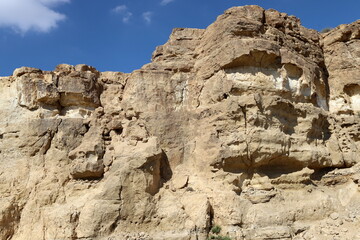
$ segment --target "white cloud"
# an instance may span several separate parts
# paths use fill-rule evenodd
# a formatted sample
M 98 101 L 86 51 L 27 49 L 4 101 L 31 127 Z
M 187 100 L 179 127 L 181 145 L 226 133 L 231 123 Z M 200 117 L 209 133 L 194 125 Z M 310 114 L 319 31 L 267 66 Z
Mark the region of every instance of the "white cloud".
M 68 3 L 71 1 L 69 0 L 40 0 L 38 1 L 44 4 L 44 5 L 51 6 L 56 5 L 60 3 Z
M 150 24 L 152 20 L 152 18 L 153 12 L 149 11 L 145 12 L 142 14 L 142 16 L 143 18 L 147 24 Z
M 127 7 L 126 5 L 120 5 L 116 7 L 111 11 L 113 11 L 117 13 L 121 13 L 126 12 L 128 8 Z
M 164 6 L 174 1 L 175 0 L 162 0 L 160 4 Z
M 122 20 L 124 23 L 130 22 L 129 21 L 133 14 L 130 12 L 126 12 L 123 17 Z
M 120 5 L 111 10 L 118 14 L 122 15 L 122 21 L 125 23 L 129 22 L 129 21 L 133 14 L 129 11 L 126 5 Z
M 71 2 L 68 0 L 0 0 L 0 27 L 8 27 L 13 28 L 17 32 L 23 34 L 27 32 L 32 30 L 40 32 L 48 32 L 57 26 L 59 22 L 64 20 L 66 16 L 51 9 L 58 4 Z

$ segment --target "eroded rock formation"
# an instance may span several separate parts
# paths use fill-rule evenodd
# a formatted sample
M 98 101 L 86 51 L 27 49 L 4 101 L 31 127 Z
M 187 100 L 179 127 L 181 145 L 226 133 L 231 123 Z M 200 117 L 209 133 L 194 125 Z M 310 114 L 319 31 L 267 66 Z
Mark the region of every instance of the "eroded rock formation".
M 221 234 L 237 239 L 360 239 L 358 228 L 360 224 L 360 67 L 360 21 L 340 26 L 325 34 L 304 28 L 296 17 L 254 6 L 230 8 L 206 29 L 174 29 L 167 43 L 156 48 L 151 62 L 130 74 L 115 72 L 98 72 L 95 68 L 84 65 L 60 65 L 52 72 L 23 67 L 15 70 L 13 76 L 0 78 L 0 239 L 22 240 L 33 239 L 206 239 L 211 228 L 216 225 L 222 226 Z

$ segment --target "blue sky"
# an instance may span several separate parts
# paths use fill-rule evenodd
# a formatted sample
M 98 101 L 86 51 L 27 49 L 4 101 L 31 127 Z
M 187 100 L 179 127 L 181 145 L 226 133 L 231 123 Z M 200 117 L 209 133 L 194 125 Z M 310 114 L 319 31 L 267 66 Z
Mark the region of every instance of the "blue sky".
M 82 63 L 94 66 L 101 71 L 115 71 L 130 72 L 149 62 L 153 51 L 157 45 L 161 45 L 166 42 L 173 28 L 182 27 L 205 28 L 227 9 L 233 6 L 256 4 L 266 9 L 271 8 L 299 17 L 303 25 L 309 28 L 320 30 L 327 27 L 334 27 L 340 24 L 352 22 L 360 18 L 360 0 L 205 0 L 0 0 L 0 76 L 11 75 L 15 68 L 23 66 L 35 67 L 45 70 L 53 70 L 57 64 L 66 63 L 74 65 Z

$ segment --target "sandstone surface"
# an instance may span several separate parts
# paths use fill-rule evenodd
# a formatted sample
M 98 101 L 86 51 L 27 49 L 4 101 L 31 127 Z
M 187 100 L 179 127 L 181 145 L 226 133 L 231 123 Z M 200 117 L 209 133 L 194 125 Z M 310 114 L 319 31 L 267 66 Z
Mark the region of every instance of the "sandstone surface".
M 360 21 L 338 27 L 324 34 L 303 27 L 298 18 L 273 10 L 265 10 L 256 5 L 230 8 L 206 29 L 174 29 L 168 42 L 156 48 L 152 57 L 152 62 L 129 74 L 118 72 L 99 72 L 94 68 L 83 64 L 75 66 L 60 64 L 53 72 L 25 67 L 16 69 L 11 77 L 0 77 L 0 240 L 62 239 L 103 240 L 132 239 L 206 240 L 214 226 L 221 226 L 221 235 L 236 239 L 261 240 L 360 239 L 360 94 Z

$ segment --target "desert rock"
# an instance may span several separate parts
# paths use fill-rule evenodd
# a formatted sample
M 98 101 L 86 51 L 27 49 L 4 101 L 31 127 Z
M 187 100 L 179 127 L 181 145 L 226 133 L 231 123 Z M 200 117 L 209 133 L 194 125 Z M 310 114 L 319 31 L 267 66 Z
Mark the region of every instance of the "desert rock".
M 11 77 L 0 77 L 0 239 L 9 240 L 51 239 L 114 240 L 119 239 L 174 240 L 207 239 L 213 226 L 221 226 L 221 235 L 236 239 L 357 239 L 360 220 L 360 67 L 360 21 L 340 26 L 325 34 L 305 28 L 296 17 L 255 6 L 230 8 L 206 29 L 174 29 L 167 43 L 156 48 L 152 57 L 152 62 L 129 74 L 117 72 L 99 72 L 93 67 L 82 64 L 74 66 L 61 63 L 53 72 L 25 67 L 16 69 Z

